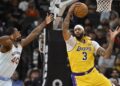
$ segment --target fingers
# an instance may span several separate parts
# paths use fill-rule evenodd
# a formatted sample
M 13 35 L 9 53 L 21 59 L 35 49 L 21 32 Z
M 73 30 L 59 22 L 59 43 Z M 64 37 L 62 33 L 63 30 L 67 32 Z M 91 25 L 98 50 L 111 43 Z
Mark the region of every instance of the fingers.
M 110 28 L 109 30 L 110 34 L 112 31 Z
M 69 9 L 69 10 L 73 10 L 78 3 L 75 3 L 71 5 Z
M 49 13 L 47 13 L 47 16 L 49 16 Z
M 54 15 L 52 13 L 48 14 L 50 13 L 47 13 L 47 17 L 48 17 L 53 20 L 54 19 Z
M 50 16 L 52 22 L 54 19 L 54 15 L 52 14 L 48 15 Z
M 47 13 L 46 20 L 45 18 L 46 24 L 48 24 L 54 20 L 54 15 L 51 13 Z
M 119 24 L 116 28 L 116 30 L 119 30 L 120 29 L 120 25 Z

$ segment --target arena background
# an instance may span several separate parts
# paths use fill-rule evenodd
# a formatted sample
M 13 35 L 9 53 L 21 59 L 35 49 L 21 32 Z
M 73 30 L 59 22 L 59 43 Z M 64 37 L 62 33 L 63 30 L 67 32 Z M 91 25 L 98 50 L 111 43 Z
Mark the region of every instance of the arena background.
M 75 0 L 0 0 L 0 36 L 4 35 L 5 31 L 11 26 L 15 26 L 19 28 L 21 31 L 23 37 L 25 37 L 42 21 L 45 17 L 47 12 L 53 13 L 54 15 L 55 20 L 43 30 L 39 37 L 37 37 L 35 41 L 25 48 L 24 48 L 19 65 L 17 69 L 19 77 L 14 81 L 19 80 L 25 84 L 25 86 L 72 86 L 69 64 L 68 59 L 67 61 L 67 56 L 65 43 L 62 36 L 62 31 L 61 26 L 63 18 L 64 19 L 70 4 Z M 70 30 L 72 31 L 73 27 L 77 24 L 81 24 L 85 27 L 87 31 L 87 35 L 92 35 L 92 36 L 101 46 L 105 46 L 106 42 L 106 29 L 111 26 L 113 30 L 117 25 L 119 25 L 120 23 L 120 19 L 119 14 L 120 16 L 120 9 L 119 11 L 120 5 L 120 0 L 113 0 L 112 7 L 112 12 L 115 16 L 117 20 L 111 20 L 107 17 L 104 15 L 107 15 L 103 13 L 103 15 L 99 13 L 95 12 L 96 8 L 96 1 L 94 0 L 78 0 L 87 4 L 89 8 L 89 14 L 84 18 L 78 18 L 74 16 L 74 17 L 70 24 Z M 117 69 L 117 74 L 118 74 L 117 78 L 118 80 L 117 84 L 119 84 L 118 86 L 120 85 L 120 75 L 119 77 L 120 71 L 120 41 L 119 35 L 116 39 L 113 54 L 110 56 L 115 59 L 114 60 L 112 59 L 108 61 L 103 62 L 105 61 L 98 59 L 101 57 L 97 56 L 96 57 L 96 67 L 106 76 L 110 79 L 113 78 L 111 75 L 113 73 L 113 69 Z M 32 71 L 33 72 L 34 70 L 38 72 L 39 76 L 32 81 L 31 79 L 32 77 L 30 72 Z M 113 65 L 106 64 L 106 62 L 109 63 L 110 61 L 114 61 Z M 94 38 L 95 35 L 96 38 Z M 30 9 L 33 8 L 35 9 Z M 34 13 L 31 12 L 33 11 Z M 109 17 L 109 12 L 108 15 Z M 100 65 L 103 64 L 102 66 Z M 23 85 L 18 85 L 21 86 Z

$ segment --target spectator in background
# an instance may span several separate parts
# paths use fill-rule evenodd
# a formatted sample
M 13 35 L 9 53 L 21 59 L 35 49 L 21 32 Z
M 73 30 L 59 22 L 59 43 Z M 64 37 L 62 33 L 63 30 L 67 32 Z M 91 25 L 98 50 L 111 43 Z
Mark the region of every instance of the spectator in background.
M 112 68 L 114 65 L 115 57 L 116 56 L 112 53 L 110 57 L 107 59 L 106 59 L 102 56 L 99 57 L 98 64 L 100 72 L 102 72 L 104 74 L 107 68 Z M 107 49 L 108 45 L 109 44 L 104 43 L 102 47 L 106 49 Z
M 120 73 L 120 55 L 119 53 L 116 57 L 114 68 L 116 68 Z
M 105 20 L 109 21 L 110 13 L 111 12 L 102 12 L 100 16 L 100 21 L 101 23 L 104 19 Z
M 88 12 L 87 18 L 91 21 L 92 25 L 94 25 L 95 29 L 97 27 L 100 22 L 99 23 L 100 15 L 100 14 L 96 12 L 96 6 L 94 5 L 90 5 L 88 6 L 89 10 L 89 14 Z
M 119 24 L 120 24 L 119 14 L 115 11 L 112 11 L 110 15 L 110 19 L 109 24 L 111 29 L 115 29 L 115 27 Z
M 17 71 L 15 71 L 11 78 L 12 80 L 12 86 L 24 86 L 24 85 L 23 81 L 19 80 L 19 75 Z
M 89 33 L 94 31 L 94 28 L 91 21 L 89 20 L 91 19 L 85 19 L 84 25 L 86 33 L 86 34 L 90 34 Z
M 90 31 L 92 32 L 89 32 L 88 36 L 92 39 L 90 40 L 96 40 L 96 35 L 94 31 Z
M 120 86 L 120 82 L 119 73 L 117 69 L 113 69 L 111 75 L 111 79 L 110 77 L 111 82 L 115 84 L 115 86 Z
M 28 71 L 28 76 L 25 81 L 25 86 L 41 86 L 42 84 L 42 75 L 40 70 L 36 68 L 34 69 L 32 69 Z
M 104 30 L 102 29 L 97 29 L 96 31 L 95 29 L 95 33 L 97 37 L 96 36 L 96 40 L 102 47 L 102 43 L 103 44 L 107 42 L 106 39 L 105 34 L 104 36 L 105 32 L 101 30 Z
M 30 17 L 38 17 L 39 16 L 39 12 L 38 11 L 32 2 L 31 1 L 28 5 L 28 7 L 26 11 L 26 15 Z
M 19 10 L 20 9 L 24 12 L 27 10 L 29 2 L 28 4 L 27 0 L 21 0 L 21 3 L 20 1 L 18 8 L 19 6 Z

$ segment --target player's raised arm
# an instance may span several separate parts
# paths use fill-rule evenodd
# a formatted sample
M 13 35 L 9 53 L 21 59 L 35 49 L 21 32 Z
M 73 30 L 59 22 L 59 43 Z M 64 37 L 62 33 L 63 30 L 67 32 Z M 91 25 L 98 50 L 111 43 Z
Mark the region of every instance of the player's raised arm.
M 97 54 L 101 55 L 105 58 L 109 58 L 112 52 L 113 47 L 114 43 L 114 42 L 116 35 L 120 33 L 120 27 L 118 27 L 114 30 L 116 31 L 109 30 L 110 38 L 108 48 L 106 50 L 101 47 L 99 49 L 98 47 Z
M 64 40 L 68 40 L 70 38 L 71 34 L 68 29 L 69 29 L 70 20 L 73 15 L 74 7 L 75 9 L 75 4 L 73 4 L 69 9 L 67 14 L 64 20 L 62 28 L 64 30 L 62 31 L 63 33 Z
M 22 40 L 21 44 L 23 47 L 27 45 L 35 39 L 41 32 L 47 24 L 49 24 L 52 20 L 53 22 L 53 15 L 51 14 L 49 15 L 47 15 L 44 21 L 33 30 L 26 38 Z

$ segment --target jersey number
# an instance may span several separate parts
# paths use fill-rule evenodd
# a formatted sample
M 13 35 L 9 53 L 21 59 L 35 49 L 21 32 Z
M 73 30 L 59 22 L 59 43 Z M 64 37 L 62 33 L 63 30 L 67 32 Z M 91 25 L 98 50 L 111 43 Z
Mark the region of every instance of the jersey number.
M 20 59 L 20 58 L 15 57 L 10 61 L 13 63 L 18 64 Z
M 84 52 L 82 53 L 84 57 L 83 58 L 82 60 L 87 60 L 87 54 L 88 53 Z

